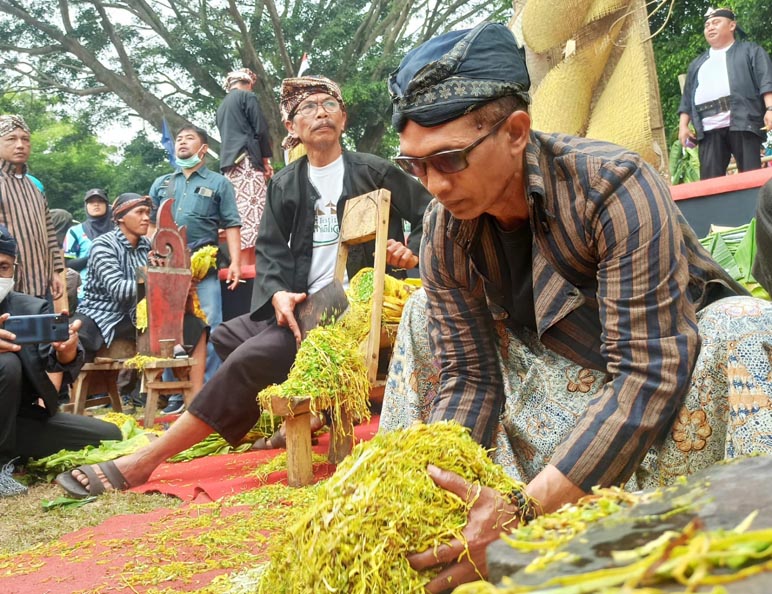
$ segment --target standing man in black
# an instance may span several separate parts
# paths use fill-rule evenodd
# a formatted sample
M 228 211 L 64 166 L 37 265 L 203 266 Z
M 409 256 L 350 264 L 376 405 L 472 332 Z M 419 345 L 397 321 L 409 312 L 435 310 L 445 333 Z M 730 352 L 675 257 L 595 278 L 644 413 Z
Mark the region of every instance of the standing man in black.
M 731 157 L 734 156 L 739 172 L 761 168 L 760 144 L 766 139 L 766 130 L 772 129 L 772 62 L 768 54 L 756 44 L 736 38 L 736 34 L 746 36 L 737 26 L 734 12 L 726 8 L 710 9 L 706 15 L 704 34 L 710 48 L 690 64 L 680 106 L 679 139 L 683 146 L 693 146 L 696 141 L 699 145 L 700 179 L 724 176 Z M 694 132 L 688 127 L 691 122 Z
M 230 180 L 235 189 L 237 205 L 242 224 L 241 231 L 241 265 L 255 264 L 255 244 L 258 228 L 265 203 L 267 181 L 274 174 L 270 159 L 273 155 L 267 123 L 253 90 L 257 77 L 249 68 L 243 68 L 229 73 L 224 86 L 228 94 L 218 108 L 216 119 L 221 138 L 220 165 L 222 173 Z

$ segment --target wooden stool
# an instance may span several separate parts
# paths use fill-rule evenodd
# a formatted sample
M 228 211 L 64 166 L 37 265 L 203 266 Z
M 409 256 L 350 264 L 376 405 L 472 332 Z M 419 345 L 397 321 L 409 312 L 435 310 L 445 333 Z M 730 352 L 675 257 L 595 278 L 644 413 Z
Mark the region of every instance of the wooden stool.
M 90 407 L 109 403 L 116 412 L 122 412 L 122 404 L 117 385 L 118 374 L 123 368 L 123 361 L 112 360 L 108 362 L 96 362 L 84 364 L 71 389 L 71 401 L 60 408 L 65 412 L 70 412 L 83 416 L 87 402 Z M 107 396 L 89 399 L 90 395 L 107 393 Z
M 140 391 L 146 394 L 146 399 L 144 421 L 144 426 L 148 428 L 152 427 L 158 406 L 158 399 L 160 395 L 182 394 L 186 406 L 188 406 L 194 397 L 192 384 L 189 378 L 191 367 L 196 363 L 195 359 L 185 357 L 180 358 L 157 359 L 146 364 L 142 371 Z M 172 369 L 177 379 L 173 381 L 163 381 L 162 374 L 167 369 Z
M 70 412 L 74 414 L 83 415 L 87 404 L 91 407 L 109 403 L 116 412 L 122 412 L 122 405 L 117 386 L 118 375 L 123 368 L 123 360 L 132 356 L 136 353 L 136 346 L 133 341 L 124 339 L 115 339 L 109 347 L 103 346 L 96 354 L 94 361 L 84 364 L 70 390 L 70 402 L 60 407 L 63 412 Z M 107 393 L 105 396 L 88 400 L 88 396 Z
M 283 417 L 285 426 L 288 475 L 288 485 L 294 487 L 306 486 L 313 482 L 310 418 L 310 398 L 294 398 L 290 400 L 279 397 L 273 397 L 271 402 L 272 414 Z M 343 431 L 335 425 L 334 420 L 330 418 L 330 441 L 328 451 L 328 461 L 332 464 L 337 464 L 341 461 L 350 453 L 353 446 L 353 424 L 347 414 L 342 413 Z

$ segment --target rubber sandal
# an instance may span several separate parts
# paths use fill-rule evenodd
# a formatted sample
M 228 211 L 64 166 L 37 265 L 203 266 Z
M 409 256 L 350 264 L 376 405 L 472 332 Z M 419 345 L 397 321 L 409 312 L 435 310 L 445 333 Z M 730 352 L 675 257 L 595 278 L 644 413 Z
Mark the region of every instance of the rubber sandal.
M 107 490 L 104 483 L 92 468 L 93 465 L 82 465 L 73 470 L 62 472 L 56 477 L 55 482 L 59 485 L 72 497 L 79 499 L 102 494 Z M 107 461 L 96 465 L 102 472 L 105 478 L 113 490 L 122 491 L 131 487 L 113 461 Z M 84 485 L 72 475 L 75 469 L 85 474 L 89 482 L 87 486 Z

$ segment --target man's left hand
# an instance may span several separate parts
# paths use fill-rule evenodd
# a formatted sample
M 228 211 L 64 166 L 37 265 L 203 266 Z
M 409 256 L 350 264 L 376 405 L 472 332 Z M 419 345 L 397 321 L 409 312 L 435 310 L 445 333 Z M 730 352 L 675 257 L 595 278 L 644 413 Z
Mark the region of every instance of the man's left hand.
M 466 542 L 456 539 L 447 544 L 408 556 L 408 560 L 414 569 L 420 570 L 441 565 L 443 569 L 436 577 L 425 586 L 426 592 L 435 593 L 444 592 L 464 583 L 486 578 L 487 574 L 486 550 L 488 545 L 499 538 L 503 532 L 510 532 L 518 526 L 517 505 L 509 502 L 506 497 L 494 489 L 470 484 L 457 474 L 429 465 L 428 472 L 437 485 L 451 492 L 472 505 L 468 514 L 468 521 L 462 532 Z M 465 553 L 467 546 L 469 553 Z
M 228 268 L 228 274 L 226 280 L 228 284 L 228 289 L 232 291 L 237 288 L 241 277 L 241 272 L 240 265 L 236 263 L 232 262 Z
M 60 274 L 55 272 L 51 279 L 51 293 L 54 300 L 61 298 L 64 293 L 65 288 L 60 276 Z
M 410 269 L 416 267 L 419 261 L 418 257 L 405 245 L 392 239 L 388 239 L 387 244 L 387 263 L 394 268 Z
M 269 159 L 265 158 L 267 159 L 263 159 L 264 175 L 266 181 L 270 179 L 274 174 L 274 170 L 271 163 Z
M 57 359 L 61 364 L 66 365 L 72 362 L 77 355 L 78 335 L 78 331 L 81 326 L 81 320 L 75 319 L 69 326 L 69 336 L 67 340 L 62 342 L 52 342 L 51 347 L 55 350 Z
M 772 130 L 772 111 L 765 111 L 764 119 L 764 123 L 767 131 L 768 131 Z

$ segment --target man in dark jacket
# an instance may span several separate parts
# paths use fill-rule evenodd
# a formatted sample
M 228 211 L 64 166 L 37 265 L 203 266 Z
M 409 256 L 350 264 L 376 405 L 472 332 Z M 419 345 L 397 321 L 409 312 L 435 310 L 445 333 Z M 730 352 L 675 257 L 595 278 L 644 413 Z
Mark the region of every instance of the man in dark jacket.
M 98 445 L 101 440 L 122 439 L 118 426 L 89 417 L 58 413 L 58 390 L 62 383 L 72 383 L 83 363 L 83 350 L 78 341 L 79 320 L 71 323 L 69 340 L 47 344 L 16 344 L 16 336 L 1 327 L 10 316 L 51 313 L 48 301 L 12 291 L 17 245 L 5 226 L 0 225 L 0 464 L 4 468 L 0 472 L 0 497 L 23 493 L 27 489 L 11 479 L 12 460 L 44 457 L 63 449 L 80 449 L 88 445 Z
M 227 94 L 217 110 L 216 119 L 221 138 L 220 163 L 221 172 L 232 182 L 235 192 L 237 205 L 242 224 L 241 231 L 241 265 L 254 264 L 254 248 L 261 216 L 264 208 L 267 182 L 274 173 L 270 159 L 273 155 L 267 123 L 253 90 L 257 77 L 249 68 L 242 68 L 229 73 L 224 84 Z
M 283 80 L 281 109 L 292 142 L 304 142 L 308 153 L 275 175 L 269 184 L 266 205 L 256 246 L 258 276 L 254 285 L 253 312 L 221 324 L 211 338 L 224 363 L 212 379 L 204 386 L 187 410 L 162 437 L 133 455 L 87 469 L 102 481 L 94 484 L 80 468 L 57 480 L 74 496 L 84 496 L 112 488 L 119 489 L 144 483 L 160 463 L 216 431 L 235 446 L 254 425 L 261 414 L 255 396 L 269 384 L 284 382 L 296 356 L 301 334 L 294 316 L 295 306 L 333 280 L 338 242 L 337 235 L 346 200 L 380 188 L 389 189 L 392 195 L 387 263 L 396 269 L 417 267 L 423 213 L 431 197 L 419 183 L 393 165 L 377 156 L 343 151 L 340 140 L 346 121 L 346 111 L 338 85 L 324 77 L 303 77 Z M 359 255 L 358 263 L 350 262 L 349 274 L 373 263 L 372 248 Z M 411 224 L 410 239 L 405 246 L 402 219 Z M 281 446 L 278 433 L 264 447 Z
M 765 130 L 772 129 L 772 63 L 768 54 L 756 44 L 736 39 L 737 26 L 734 12 L 726 8 L 711 9 L 706 15 L 704 34 L 710 48 L 690 64 L 680 105 L 679 141 L 685 146 L 694 146 L 695 141 L 699 142 L 700 178 L 706 179 L 725 175 L 730 158 L 734 156 L 739 172 L 757 169 L 761 167 L 760 154 L 761 143 L 767 138 Z M 690 122 L 696 132 L 689 129 Z

